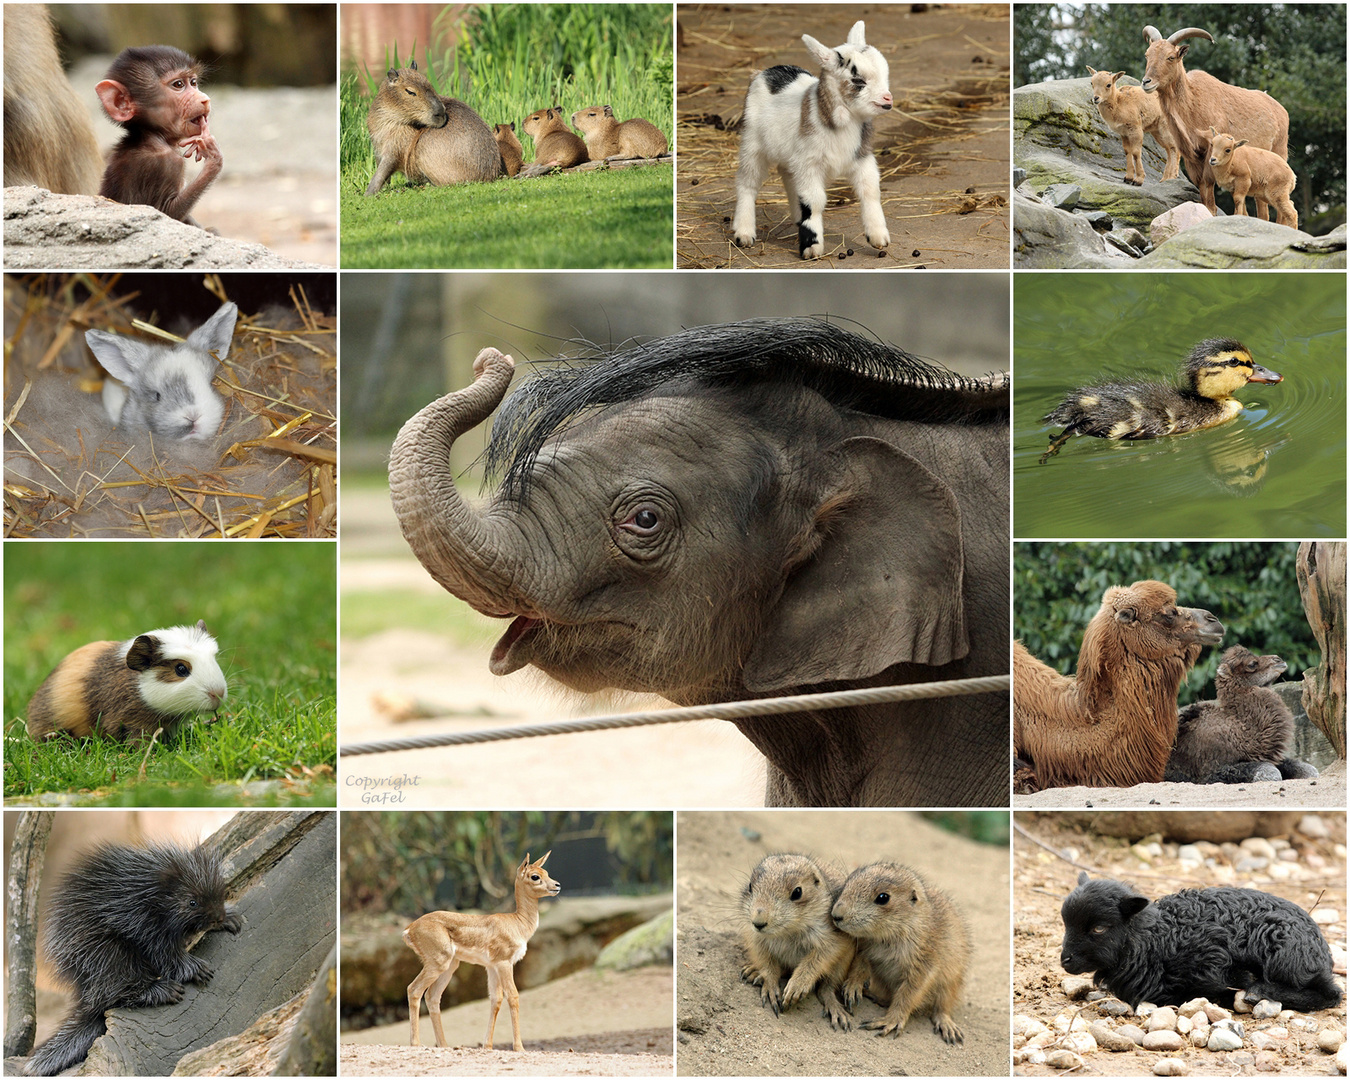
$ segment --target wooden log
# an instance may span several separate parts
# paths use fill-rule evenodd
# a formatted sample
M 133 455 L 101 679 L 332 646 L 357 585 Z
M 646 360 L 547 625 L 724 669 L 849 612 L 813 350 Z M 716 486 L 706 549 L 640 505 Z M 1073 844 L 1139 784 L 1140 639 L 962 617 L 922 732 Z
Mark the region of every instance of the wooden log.
M 1346 759 L 1346 545 L 1342 542 L 1304 542 L 1299 545 L 1296 561 L 1297 581 L 1306 616 L 1322 654 L 1322 663 L 1304 673 L 1303 705 L 1313 723 L 1326 735 L 1341 760 Z
M 5 929 L 8 960 L 6 1018 L 4 1057 L 27 1056 L 33 1049 L 36 1027 L 35 985 L 38 895 L 48 840 L 54 816 L 54 811 L 25 811 L 19 815 L 11 848 L 6 907 Z

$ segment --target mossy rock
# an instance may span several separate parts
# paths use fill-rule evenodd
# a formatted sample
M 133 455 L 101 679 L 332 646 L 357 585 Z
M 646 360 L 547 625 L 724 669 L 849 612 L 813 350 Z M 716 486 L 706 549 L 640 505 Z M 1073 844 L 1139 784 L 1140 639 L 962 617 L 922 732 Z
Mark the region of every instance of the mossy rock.
M 595 962 L 595 966 L 602 969 L 625 970 L 656 964 L 670 965 L 673 961 L 674 929 L 674 911 L 667 911 L 647 922 L 628 931 L 606 945 Z

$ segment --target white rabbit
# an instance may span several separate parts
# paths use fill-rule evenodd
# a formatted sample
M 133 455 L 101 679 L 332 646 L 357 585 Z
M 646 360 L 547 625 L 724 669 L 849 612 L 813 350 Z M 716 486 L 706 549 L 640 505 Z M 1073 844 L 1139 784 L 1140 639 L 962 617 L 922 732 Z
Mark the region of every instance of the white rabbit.
M 237 305 L 228 301 L 204 324 L 178 345 L 162 345 L 99 330 L 87 330 L 85 338 L 93 354 L 112 377 L 104 381 L 103 405 L 113 424 L 125 430 L 147 430 L 161 438 L 185 440 L 209 440 L 215 436 L 223 418 L 224 402 L 211 385 L 217 363 L 227 357 L 238 313 Z

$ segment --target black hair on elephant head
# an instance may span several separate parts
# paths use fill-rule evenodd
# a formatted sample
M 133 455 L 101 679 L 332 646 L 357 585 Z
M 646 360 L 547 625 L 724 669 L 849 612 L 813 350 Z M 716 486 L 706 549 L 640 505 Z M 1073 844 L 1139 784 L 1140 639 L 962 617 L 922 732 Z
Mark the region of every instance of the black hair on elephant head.
M 391 453 L 391 491 L 406 539 L 435 579 L 481 612 L 513 620 L 491 655 L 491 670 L 506 675 L 530 663 L 576 690 L 616 688 L 659 693 L 681 705 L 726 701 L 830 685 L 879 685 L 1007 672 L 1008 382 L 1004 375 L 972 380 L 822 320 L 791 319 L 703 327 L 558 366 L 532 378 L 505 399 L 515 363 L 493 348 L 479 353 L 474 384 L 434 402 L 405 425 Z M 989 804 L 1006 798 L 1006 696 L 986 696 L 739 721 L 737 726 L 770 758 L 769 799 L 789 803 Z M 485 460 L 502 485 L 481 511 L 459 498 L 448 465 L 448 447 L 501 404 Z
M 1329 1008 L 1341 1002 L 1342 994 L 1332 976 L 1332 955 L 1320 929 L 1303 909 L 1282 898 L 1251 889 L 1227 887 L 1183 890 L 1151 902 L 1125 883 L 1110 879 L 1091 879 L 1081 872 L 1076 887 L 1062 903 L 1065 930 L 1060 963 L 1071 975 L 1094 971 L 1094 981 L 1134 1008 L 1145 1001 L 1158 1005 L 1177 1005 L 1197 997 L 1231 1005 L 1234 990 L 1242 989 L 1250 1000 L 1268 999 L 1302 1012 Z

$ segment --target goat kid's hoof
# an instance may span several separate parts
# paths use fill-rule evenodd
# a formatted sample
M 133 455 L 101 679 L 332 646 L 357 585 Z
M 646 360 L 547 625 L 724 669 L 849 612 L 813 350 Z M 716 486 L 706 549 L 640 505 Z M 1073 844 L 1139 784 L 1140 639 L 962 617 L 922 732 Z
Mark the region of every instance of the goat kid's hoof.
M 739 247 L 749 247 L 754 245 L 756 241 L 756 237 L 752 234 L 747 234 L 739 233 L 734 235 L 734 243 Z
M 823 243 L 818 242 L 801 249 L 800 254 L 802 259 L 807 260 L 818 259 L 824 255 L 824 247 Z
M 878 250 L 884 250 L 889 246 L 890 238 L 888 233 L 884 232 L 874 238 L 871 234 L 867 236 L 868 243 Z

